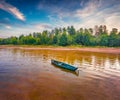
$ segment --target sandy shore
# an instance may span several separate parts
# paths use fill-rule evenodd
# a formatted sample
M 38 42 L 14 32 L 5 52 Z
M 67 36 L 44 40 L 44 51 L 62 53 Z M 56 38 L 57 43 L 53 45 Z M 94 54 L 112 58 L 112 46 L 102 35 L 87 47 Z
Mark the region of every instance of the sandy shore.
M 43 47 L 37 46 L 10 46 L 6 45 L 8 46 L 4 45 L 1 45 L 0 48 L 5 48 L 14 49 L 18 49 L 33 50 L 74 50 L 81 51 L 85 52 L 83 51 L 88 52 L 92 52 L 107 53 L 120 54 L 120 48 L 98 48 L 94 47 L 96 48 L 92 47 L 79 47 L 81 48 L 77 47 L 53 47 L 55 46 L 51 47 L 53 46 L 47 46 L 49 47 L 45 46 L 46 47 L 42 46 Z

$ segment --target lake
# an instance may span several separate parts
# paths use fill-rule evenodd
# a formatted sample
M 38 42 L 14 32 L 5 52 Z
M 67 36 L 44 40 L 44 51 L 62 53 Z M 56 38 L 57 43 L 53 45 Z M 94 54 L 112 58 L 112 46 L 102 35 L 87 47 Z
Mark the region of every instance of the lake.
M 0 51 L 0 100 L 119 100 L 120 98 L 120 54 L 99 53 L 87 52 L 80 51 L 74 50 L 35 50 L 11 48 L 1 48 Z M 73 72 L 71 72 L 67 70 L 62 69 L 51 64 L 51 59 L 55 59 L 78 67 L 79 69 L 79 73 Z

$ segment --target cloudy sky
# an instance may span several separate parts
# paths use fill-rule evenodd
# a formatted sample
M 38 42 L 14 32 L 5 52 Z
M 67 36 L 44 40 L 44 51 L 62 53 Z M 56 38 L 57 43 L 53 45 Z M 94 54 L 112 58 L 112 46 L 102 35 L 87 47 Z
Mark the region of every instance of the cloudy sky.
M 56 27 L 66 27 L 72 25 L 77 29 L 81 28 L 79 27 L 88 28 L 94 28 L 95 25 L 107 25 L 107 29 L 110 31 L 111 29 L 115 27 L 119 29 L 117 30 L 120 30 L 120 0 L 0 0 L 0 37 L 18 36 L 18 35 L 22 34 L 26 34 L 34 32 L 40 32 L 47 29 L 48 30 L 54 29 Z

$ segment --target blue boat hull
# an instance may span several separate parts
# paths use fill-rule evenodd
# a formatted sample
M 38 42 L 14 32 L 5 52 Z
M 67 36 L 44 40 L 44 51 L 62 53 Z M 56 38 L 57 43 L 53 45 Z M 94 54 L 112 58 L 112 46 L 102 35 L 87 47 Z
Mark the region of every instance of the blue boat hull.
M 70 70 L 70 71 L 74 71 L 78 69 L 78 68 L 65 63 L 59 61 L 53 60 L 51 60 L 51 63 L 59 67 Z

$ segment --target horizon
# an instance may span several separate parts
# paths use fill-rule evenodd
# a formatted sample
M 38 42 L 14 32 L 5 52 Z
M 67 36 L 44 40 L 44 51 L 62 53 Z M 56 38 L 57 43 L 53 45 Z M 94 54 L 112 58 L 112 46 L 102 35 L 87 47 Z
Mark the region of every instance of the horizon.
M 107 1 L 101 0 L 63 0 L 59 1 L 55 0 L 47 1 L 49 0 L 34 0 L 36 1 L 28 0 L 1 0 L 0 3 L 0 38 L 8 37 L 13 36 L 18 36 L 22 34 L 26 35 L 30 33 L 37 32 L 41 32 L 44 30 L 51 30 L 55 28 L 71 26 L 73 25 L 77 31 L 80 28 L 94 28 L 95 25 L 101 26 L 99 25 L 105 25 L 107 26 L 107 30 L 111 32 L 112 28 L 117 28 L 119 32 L 120 31 L 119 27 L 120 25 L 119 21 L 120 17 L 120 1 L 118 0 L 111 0 Z

